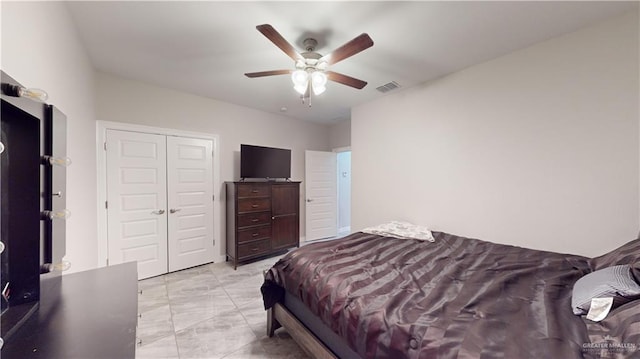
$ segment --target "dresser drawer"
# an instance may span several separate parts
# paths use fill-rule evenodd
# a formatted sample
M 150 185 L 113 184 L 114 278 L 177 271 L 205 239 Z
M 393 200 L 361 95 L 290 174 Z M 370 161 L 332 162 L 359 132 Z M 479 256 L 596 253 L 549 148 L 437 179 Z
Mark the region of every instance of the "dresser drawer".
M 246 197 L 266 197 L 270 196 L 270 188 L 268 184 L 256 183 L 249 183 L 245 184 L 238 185 L 237 190 L 239 198 Z
M 241 214 L 237 216 L 237 224 L 238 228 L 251 226 L 255 226 L 269 224 L 271 223 L 271 212 L 257 212 L 255 213 Z
M 241 243 L 261 239 L 266 239 L 270 238 L 271 234 L 271 228 L 270 224 L 265 226 L 260 226 L 242 230 L 238 230 L 237 237 L 237 243 Z
M 245 198 L 241 199 L 238 199 L 238 212 L 249 212 L 270 211 L 271 209 L 271 202 L 270 198 Z
M 245 244 L 238 244 L 238 259 L 242 259 L 247 257 L 256 256 L 269 253 L 271 248 L 270 242 L 269 238 L 264 240 L 262 240 Z

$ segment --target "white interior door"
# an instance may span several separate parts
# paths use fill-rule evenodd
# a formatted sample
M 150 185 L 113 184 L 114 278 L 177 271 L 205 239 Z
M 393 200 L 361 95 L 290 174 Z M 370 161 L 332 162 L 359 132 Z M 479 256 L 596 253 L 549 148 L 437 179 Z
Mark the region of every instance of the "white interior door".
M 337 235 L 337 154 L 332 152 L 310 151 L 305 151 L 305 178 L 306 208 L 306 241 L 324 238 L 333 237 Z
M 166 136 L 113 130 L 107 130 L 106 151 L 107 173 L 107 210 L 108 250 L 109 265 L 132 261 L 138 261 L 138 279 L 159 275 L 167 272 L 167 209 L 166 192 Z
M 168 197 L 168 235 L 169 271 L 175 271 L 214 261 L 213 216 L 213 179 L 212 156 L 213 144 L 211 140 L 177 137 L 167 137 Z

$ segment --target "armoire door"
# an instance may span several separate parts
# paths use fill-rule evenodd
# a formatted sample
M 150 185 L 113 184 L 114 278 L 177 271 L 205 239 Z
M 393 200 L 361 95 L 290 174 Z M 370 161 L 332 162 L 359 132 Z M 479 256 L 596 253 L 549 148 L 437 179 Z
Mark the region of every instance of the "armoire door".
M 211 262 L 214 258 L 213 219 L 213 177 L 212 158 L 213 142 L 209 140 L 169 136 L 167 140 L 168 211 L 168 235 L 169 271 L 175 271 Z
M 271 245 L 272 249 L 284 248 L 288 248 L 299 245 L 299 183 L 289 183 L 277 184 L 273 183 L 271 188 L 272 224 Z
M 115 130 L 107 130 L 106 139 L 107 201 L 108 256 L 110 265 L 131 261 L 137 261 L 139 279 L 160 275 L 167 272 L 167 231 L 166 136 Z

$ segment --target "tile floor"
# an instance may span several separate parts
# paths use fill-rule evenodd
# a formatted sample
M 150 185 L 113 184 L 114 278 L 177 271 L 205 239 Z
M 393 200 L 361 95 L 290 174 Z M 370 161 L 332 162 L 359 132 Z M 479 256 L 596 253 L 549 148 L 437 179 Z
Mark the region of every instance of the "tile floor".
M 277 256 L 241 266 L 235 271 L 230 263 L 209 264 L 140 281 L 139 312 L 141 316 L 138 321 L 137 335 L 141 342 L 136 349 L 136 359 L 148 358 L 185 359 L 187 358 L 214 359 L 286 358 L 291 359 L 309 358 L 284 329 L 279 329 L 272 338 L 266 337 L 266 312 L 263 308 L 260 290 L 263 270 L 268 269 L 277 261 Z

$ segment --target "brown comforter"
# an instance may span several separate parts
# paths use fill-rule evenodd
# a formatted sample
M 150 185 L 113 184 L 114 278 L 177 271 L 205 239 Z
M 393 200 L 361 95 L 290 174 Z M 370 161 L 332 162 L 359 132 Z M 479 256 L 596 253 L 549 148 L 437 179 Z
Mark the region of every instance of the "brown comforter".
M 570 302 L 572 287 L 576 280 L 590 271 L 588 258 L 503 245 L 434 232 L 435 243 L 409 239 L 399 239 L 359 233 L 337 240 L 307 245 L 287 254 L 267 272 L 263 292 L 266 309 L 282 298 L 284 289 L 301 300 L 357 353 L 364 358 L 578 358 L 593 356 L 584 347 L 590 341 L 585 324 L 581 318 L 572 314 Z

